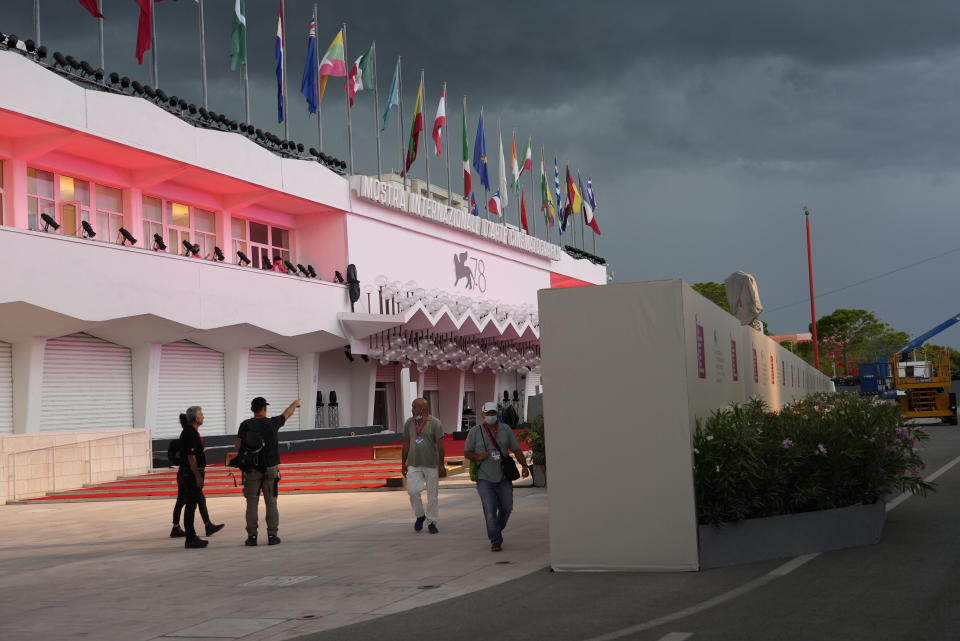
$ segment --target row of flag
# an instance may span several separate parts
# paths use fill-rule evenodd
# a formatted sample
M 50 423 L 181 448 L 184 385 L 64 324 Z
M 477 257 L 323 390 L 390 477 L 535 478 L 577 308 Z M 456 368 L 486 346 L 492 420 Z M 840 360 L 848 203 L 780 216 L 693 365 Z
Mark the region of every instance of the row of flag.
M 309 114 L 317 114 L 330 77 L 344 77 L 344 89 L 348 99 L 348 118 L 358 92 L 376 89 L 376 51 L 375 42 L 347 68 L 345 26 L 338 31 L 322 58 L 318 57 L 317 19 L 315 14 L 309 25 L 307 55 L 301 79 L 300 93 L 305 97 Z M 575 182 L 567 166 L 565 188 L 561 190 L 559 164 L 554 156 L 553 194 L 549 190 L 544 150 L 540 149 L 540 187 L 541 211 L 548 228 L 558 225 L 562 234 L 574 214 L 583 214 L 584 223 L 598 236 L 600 230 L 595 214 L 597 205 L 591 178 L 584 184 L 578 170 Z M 528 138 L 522 157 L 518 156 L 516 134 L 513 134 L 510 156 L 510 181 L 508 185 L 502 138 L 498 131 L 499 183 L 493 196 L 488 199 L 487 211 L 496 216 L 503 216 L 511 191 L 520 198 L 520 224 L 529 235 L 525 194 L 520 181 L 525 172 L 533 172 L 532 139 Z M 472 168 L 488 193 L 491 188 L 482 109 L 478 120 L 471 164 L 467 132 L 465 97 L 462 120 L 463 197 L 469 200 L 470 213 L 479 214 L 472 186 Z M 278 122 L 286 121 L 286 51 L 283 6 L 280 2 L 275 46 Z M 231 70 L 236 70 L 247 63 L 246 0 L 234 0 L 230 63 Z M 423 79 L 422 75 L 415 102 L 410 132 L 402 164 L 404 177 L 409 173 L 419 154 L 420 135 L 425 132 Z M 153 2 L 162 0 L 135 0 L 140 9 L 136 54 L 141 65 L 143 54 L 151 48 Z M 387 127 L 393 110 L 400 106 L 401 65 L 398 57 L 377 137 Z M 442 155 L 442 136 L 447 125 L 446 104 L 446 87 L 444 83 L 431 130 L 436 157 Z M 103 18 L 97 0 L 78 0 L 94 17 Z

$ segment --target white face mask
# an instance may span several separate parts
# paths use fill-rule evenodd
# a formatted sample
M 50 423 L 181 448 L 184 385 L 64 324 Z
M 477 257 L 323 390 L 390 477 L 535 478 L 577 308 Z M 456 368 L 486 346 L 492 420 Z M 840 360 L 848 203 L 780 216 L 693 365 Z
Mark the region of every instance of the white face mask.
M 422 414 L 414 414 L 414 419 L 418 421 L 422 419 L 423 418 Z
M 487 425 L 494 425 L 498 423 L 498 417 L 496 416 L 485 416 L 484 420 Z

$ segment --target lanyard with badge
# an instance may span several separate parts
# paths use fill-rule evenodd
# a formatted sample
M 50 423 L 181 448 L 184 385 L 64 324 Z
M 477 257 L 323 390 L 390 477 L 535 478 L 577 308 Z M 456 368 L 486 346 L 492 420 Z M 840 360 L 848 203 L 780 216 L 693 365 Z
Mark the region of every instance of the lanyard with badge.
M 491 432 L 489 427 L 483 426 L 487 433 L 490 437 L 496 449 L 490 452 L 490 457 L 495 461 L 499 461 L 501 458 L 501 453 L 496 439 L 498 434 L 499 428 L 499 424 L 495 427 L 493 432 Z
M 421 434 L 427 423 L 430 417 L 427 414 L 424 418 L 422 423 L 418 425 L 417 419 L 414 419 L 414 425 L 416 434 L 416 438 L 415 440 L 416 444 L 421 444 L 424 442 L 424 438 Z

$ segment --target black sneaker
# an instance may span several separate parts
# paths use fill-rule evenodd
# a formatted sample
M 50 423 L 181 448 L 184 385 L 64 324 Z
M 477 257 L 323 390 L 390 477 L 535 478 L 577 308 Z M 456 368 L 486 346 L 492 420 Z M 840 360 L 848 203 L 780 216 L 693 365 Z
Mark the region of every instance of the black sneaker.
M 435 523 L 430 523 L 428 526 L 428 532 L 432 534 L 435 534 L 439 531 Z
M 494 552 L 499 552 L 503 549 L 502 548 L 500 543 L 493 543 L 491 546 L 491 550 Z
M 170 534 L 170 538 L 178 538 L 185 537 L 186 535 L 185 531 L 181 528 L 179 524 L 175 524 L 172 528 Z
M 415 519 L 414 530 L 418 532 L 422 531 L 426 516 L 422 516 Z
M 277 545 L 281 543 L 281 539 L 276 535 L 268 535 L 268 545 Z
M 184 546 L 186 548 L 204 548 L 208 546 L 208 541 L 201 539 L 198 536 L 193 538 L 186 538 Z
M 257 536 L 255 535 L 249 535 L 246 540 L 245 543 L 246 546 L 257 546 L 258 544 Z
M 225 527 L 225 524 L 214 524 L 206 524 L 205 528 L 206 536 L 211 536 Z

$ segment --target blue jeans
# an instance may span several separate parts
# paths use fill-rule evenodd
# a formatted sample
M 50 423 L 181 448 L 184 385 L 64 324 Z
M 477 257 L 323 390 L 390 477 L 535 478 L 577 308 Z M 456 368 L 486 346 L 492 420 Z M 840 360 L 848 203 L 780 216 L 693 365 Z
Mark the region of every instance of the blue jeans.
M 477 489 L 482 503 L 488 538 L 492 544 L 501 544 L 503 539 L 502 532 L 506 525 L 513 508 L 513 489 L 512 482 L 505 479 L 498 483 L 480 479 L 477 483 Z

